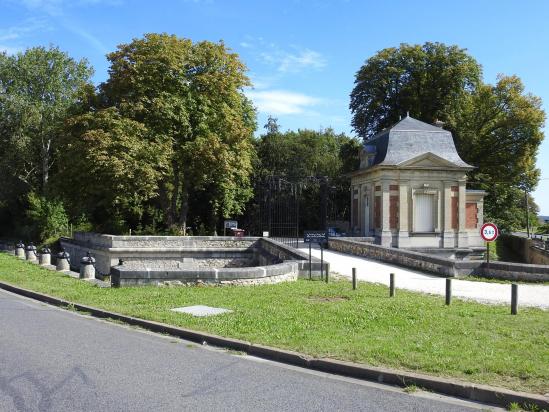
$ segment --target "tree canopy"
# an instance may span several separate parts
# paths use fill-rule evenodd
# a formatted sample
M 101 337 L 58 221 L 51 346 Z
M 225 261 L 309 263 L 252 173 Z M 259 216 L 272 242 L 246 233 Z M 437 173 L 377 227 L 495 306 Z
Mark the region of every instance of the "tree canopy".
M 142 124 L 146 129 L 148 140 L 154 139 L 165 148 L 168 158 L 166 171 L 158 181 L 158 203 L 163 213 L 164 225 L 169 226 L 176 225 L 185 232 L 189 210 L 189 197 L 192 192 L 203 191 L 209 194 L 204 205 L 209 211 L 208 225 L 214 230 L 218 217 L 241 213 L 244 203 L 251 197 L 250 174 L 252 169 L 253 147 L 252 140 L 255 127 L 255 112 L 250 102 L 243 94 L 243 87 L 250 85 L 246 73 L 246 68 L 235 53 L 230 52 L 223 43 L 202 42 L 194 43 L 190 40 L 166 34 L 147 34 L 142 38 L 119 46 L 117 50 L 107 56 L 111 64 L 107 81 L 100 86 L 101 100 L 104 106 L 117 108 L 121 116 Z

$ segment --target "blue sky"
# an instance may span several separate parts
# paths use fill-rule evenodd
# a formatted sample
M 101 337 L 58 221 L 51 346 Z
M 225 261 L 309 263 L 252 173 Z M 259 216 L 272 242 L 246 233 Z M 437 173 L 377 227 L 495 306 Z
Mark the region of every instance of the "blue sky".
M 98 83 L 106 79 L 108 67 L 105 54 L 147 32 L 165 32 L 194 40 L 224 41 L 248 66 L 254 89 L 247 91 L 258 109 L 258 122 L 260 129 L 270 114 L 277 118 L 283 130 L 287 129 L 333 127 L 336 131 L 352 134 L 348 104 L 355 73 L 367 58 L 380 49 L 406 43 L 442 42 L 466 48 L 483 66 L 485 82 L 494 83 L 498 73 L 519 75 L 529 91 L 549 103 L 549 84 L 546 73 L 549 67 L 549 2 L 544 0 L 514 1 L 509 0 L 444 2 L 438 1 L 356 1 L 352 0 L 272 1 L 175 0 L 171 1 L 89 0 L 0 0 L 0 49 L 13 53 L 35 45 L 55 44 L 75 58 L 86 57 L 95 68 L 94 82 Z M 542 179 L 534 195 L 543 215 L 549 215 L 549 139 L 542 144 L 538 157 L 538 166 L 542 171 Z

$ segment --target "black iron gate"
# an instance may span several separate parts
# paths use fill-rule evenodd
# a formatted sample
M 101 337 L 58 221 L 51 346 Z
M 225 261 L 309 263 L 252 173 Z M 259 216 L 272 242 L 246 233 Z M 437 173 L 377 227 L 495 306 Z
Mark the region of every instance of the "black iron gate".
M 257 236 L 267 235 L 276 240 L 296 248 L 303 230 L 323 230 L 329 226 L 328 222 L 345 221 L 349 219 L 348 213 L 349 209 L 349 191 L 348 184 L 329 179 L 325 176 L 304 176 L 292 178 L 280 176 L 268 176 L 256 181 L 254 191 L 255 195 L 253 201 L 249 203 L 243 226 L 248 228 L 250 234 Z
M 260 181 L 256 188 L 256 203 L 258 207 L 257 214 L 257 224 L 254 231 L 256 235 L 261 236 L 268 232 L 268 236 L 276 240 L 293 247 L 298 247 L 299 233 L 299 194 L 300 188 L 298 183 L 292 182 L 282 177 L 274 176 L 269 176 Z

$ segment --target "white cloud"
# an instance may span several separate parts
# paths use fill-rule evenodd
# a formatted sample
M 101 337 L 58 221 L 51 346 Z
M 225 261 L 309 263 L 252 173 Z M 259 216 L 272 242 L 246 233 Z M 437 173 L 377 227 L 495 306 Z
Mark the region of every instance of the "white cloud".
M 295 92 L 280 90 L 274 90 L 258 91 L 250 90 L 246 92 L 247 97 L 251 99 L 260 112 L 275 115 L 288 115 L 310 113 L 308 109 L 321 103 L 321 99 Z
M 9 55 L 14 55 L 22 51 L 22 48 L 9 46 L 0 44 L 0 53 L 4 52 Z
M 44 31 L 51 30 L 51 27 L 47 24 L 45 20 L 36 18 L 30 18 L 25 20 L 21 24 L 5 28 L 0 28 L 0 51 L 6 52 L 8 54 L 15 54 L 24 50 L 24 47 L 20 45 L 28 35 L 36 31 Z
M 261 37 L 255 38 L 247 35 L 244 40 L 238 44 L 245 49 L 253 49 L 257 58 L 264 63 L 275 66 L 278 73 L 294 73 L 309 69 L 319 70 L 326 66 L 327 63 L 325 58 L 321 53 L 307 48 L 303 48 L 297 45 L 290 45 L 288 51 L 280 47 L 275 43 L 270 42 Z
M 297 51 L 297 53 L 292 53 L 280 50 L 274 50 L 260 53 L 261 58 L 267 63 L 273 64 L 277 65 L 277 70 L 281 72 L 299 72 L 305 69 L 311 68 L 317 70 L 321 69 L 326 66 L 326 61 L 321 53 L 308 49 Z

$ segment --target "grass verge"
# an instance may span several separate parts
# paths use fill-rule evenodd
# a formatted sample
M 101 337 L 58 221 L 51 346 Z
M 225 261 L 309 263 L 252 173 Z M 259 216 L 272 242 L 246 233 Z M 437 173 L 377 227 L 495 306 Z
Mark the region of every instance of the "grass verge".
M 317 281 L 306 281 L 251 287 L 181 287 L 177 288 L 135 287 L 103 289 L 56 272 L 50 271 L 0 252 L 0 280 L 29 289 L 71 301 L 137 317 L 300 352 L 317 357 L 326 357 L 402 369 L 542 394 L 549 392 L 549 311 L 522 308 L 518 316 L 510 316 L 508 306 L 482 304 L 456 300 L 448 308 L 444 304 L 444 298 L 399 290 L 396 298 L 389 298 L 387 287 L 360 282 L 358 290 L 353 291 L 349 281 L 335 281 L 329 284 Z M 212 317 L 198 318 L 170 311 L 171 308 L 199 304 L 233 309 L 232 313 Z

